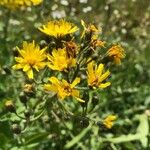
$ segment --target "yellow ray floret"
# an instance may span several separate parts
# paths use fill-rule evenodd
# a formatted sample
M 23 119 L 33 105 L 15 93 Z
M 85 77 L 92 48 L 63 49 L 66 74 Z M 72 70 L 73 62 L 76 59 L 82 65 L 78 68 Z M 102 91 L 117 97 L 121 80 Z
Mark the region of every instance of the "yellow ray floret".
M 111 115 L 107 116 L 104 120 L 103 123 L 104 124 L 106 128 L 111 129 L 113 125 L 113 123 L 117 118 L 117 116 L 115 115 Z
M 110 86 L 111 83 L 109 82 L 105 82 L 105 81 L 108 77 L 110 74 L 110 72 L 108 70 L 104 73 L 103 74 L 104 66 L 103 64 L 99 64 L 98 67 L 93 60 L 92 62 L 89 63 L 87 67 L 88 83 L 88 85 L 95 88 L 97 87 L 101 88 L 105 88 L 109 86 Z
M 0 5 L 4 6 L 8 8 L 13 9 L 18 8 L 22 6 L 27 6 L 38 5 L 44 0 L 0 0 Z
M 71 84 L 67 82 L 67 81 L 63 79 L 62 81 L 59 80 L 55 77 L 50 77 L 49 80 L 52 83 L 50 84 L 46 84 L 44 85 L 44 89 L 48 91 L 56 92 L 58 96 L 61 100 L 64 100 L 66 97 L 71 96 L 75 97 L 78 101 L 83 102 L 84 102 L 83 100 L 79 98 L 79 92 L 76 88 L 75 90 L 75 86 L 80 82 L 80 78 L 76 78 Z
M 59 50 L 54 49 L 52 52 L 52 54 L 47 56 L 49 61 L 47 64 L 49 65 L 47 66 L 53 70 L 64 71 L 65 71 L 69 68 L 75 66 L 76 64 L 76 59 L 71 57 L 68 57 L 68 56 L 67 52 L 65 48 L 61 49 L 57 49 Z
M 56 38 L 59 38 L 72 33 L 76 32 L 78 29 L 79 28 L 72 23 L 66 21 L 62 19 L 60 20 L 49 21 L 47 24 L 44 25 L 40 28 L 39 29 L 40 31 L 50 36 L 52 36 Z
M 120 46 L 122 45 L 116 45 L 112 46 L 109 50 L 108 48 L 107 55 L 112 58 L 115 64 L 121 64 L 121 59 L 125 58 L 126 55 L 125 54 L 124 49 Z
M 46 55 L 45 52 L 46 48 L 44 48 L 40 50 L 40 49 L 39 45 L 35 45 L 35 44 L 34 40 L 32 43 L 27 43 L 25 40 L 23 43 L 23 48 L 21 49 L 20 50 L 17 46 L 18 51 L 20 55 L 21 56 L 15 57 L 15 59 L 17 63 L 17 64 L 13 66 L 13 69 L 21 69 L 27 74 L 28 78 L 33 79 L 33 69 L 35 69 L 36 71 L 40 71 L 39 70 L 44 68 L 46 64 L 47 63 L 43 61 L 46 59 Z

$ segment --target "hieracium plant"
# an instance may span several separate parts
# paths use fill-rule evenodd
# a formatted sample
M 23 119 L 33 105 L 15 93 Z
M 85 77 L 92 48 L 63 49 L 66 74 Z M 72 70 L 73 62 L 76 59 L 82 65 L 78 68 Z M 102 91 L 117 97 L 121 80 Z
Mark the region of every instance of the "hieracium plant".
M 34 121 L 41 121 L 42 116 L 46 116 L 46 119 L 50 120 L 50 124 L 54 122 L 59 125 L 65 124 L 66 120 L 71 122 L 72 120 L 77 119 L 85 127 L 92 125 L 98 125 L 103 128 L 110 129 L 112 128 L 113 124 L 117 117 L 115 114 L 108 114 L 105 119 L 100 116 L 95 120 L 94 116 L 91 115 L 95 108 L 100 103 L 99 96 L 102 90 L 104 91 L 114 85 L 111 82 L 111 70 L 109 70 L 111 65 L 120 65 L 122 60 L 125 56 L 124 50 L 120 44 L 116 43 L 111 44 L 98 38 L 101 36 L 101 29 L 98 29 L 94 24 L 87 24 L 82 20 L 79 28 L 78 26 L 63 19 L 59 20 L 50 21 L 38 28 L 39 32 L 44 35 L 40 43 L 33 41 L 28 42 L 24 40 L 22 46 L 16 47 L 18 54 L 14 59 L 16 59 L 12 67 L 15 75 L 22 88 L 18 90 L 17 96 L 16 100 L 10 100 L 6 101 L 6 107 L 10 112 L 18 117 L 21 125 L 15 133 L 23 132 L 25 129 L 31 126 Z M 23 109 L 21 111 L 15 104 L 17 100 L 20 100 Z

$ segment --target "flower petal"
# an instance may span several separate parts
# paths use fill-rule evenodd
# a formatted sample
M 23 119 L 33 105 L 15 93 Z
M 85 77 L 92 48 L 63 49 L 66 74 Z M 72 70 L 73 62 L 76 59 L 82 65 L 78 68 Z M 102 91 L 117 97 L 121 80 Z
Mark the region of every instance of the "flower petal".
M 98 69 L 96 71 L 97 75 L 100 76 L 101 76 L 104 68 L 104 65 L 103 64 L 99 64 L 98 67 Z
M 85 101 L 77 97 L 75 97 L 78 101 L 84 103 Z
M 23 71 L 26 72 L 30 69 L 32 68 L 27 64 L 23 67 Z
M 33 70 L 31 69 L 26 72 L 29 78 L 29 79 L 33 79 Z
M 60 84 L 59 83 L 59 81 L 56 77 L 52 76 L 54 77 L 50 77 L 49 80 L 50 82 L 56 85 Z
M 103 75 L 99 77 L 99 82 L 101 82 L 105 80 L 110 74 L 110 71 L 108 70 L 103 74 L 101 74 Z
M 101 83 L 99 86 L 99 88 L 103 88 L 102 89 L 107 87 L 111 85 L 111 83 L 109 82 L 105 82 L 107 83 Z
M 11 67 L 15 70 L 22 69 L 24 67 L 20 64 L 17 64 Z
M 54 85 L 49 84 L 45 84 L 44 86 L 44 90 L 46 90 L 56 92 L 58 91 L 57 87 Z
M 75 87 L 79 82 L 80 84 L 80 78 L 78 77 L 76 78 L 75 79 L 72 83 L 71 86 L 71 88 Z

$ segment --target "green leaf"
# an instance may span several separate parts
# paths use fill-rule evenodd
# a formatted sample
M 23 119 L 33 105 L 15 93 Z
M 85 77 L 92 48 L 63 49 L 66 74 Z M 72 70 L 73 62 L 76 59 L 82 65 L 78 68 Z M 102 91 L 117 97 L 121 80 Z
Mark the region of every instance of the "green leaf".
M 12 133 L 10 129 L 10 125 L 9 125 L 8 121 L 3 121 L 5 122 L 0 122 L 0 148 L 3 147 L 5 147 L 9 140 L 13 139 L 13 137 Z
M 143 114 L 145 115 L 140 115 L 139 118 L 140 123 L 137 129 L 137 134 L 138 132 L 141 136 L 141 137 L 140 141 L 143 147 L 146 148 L 148 145 L 148 138 L 147 137 L 149 133 L 149 128 L 148 119 L 147 115 Z
M 73 146 L 79 142 L 86 134 L 91 128 L 90 124 L 87 128 L 86 128 L 79 134 L 66 144 L 64 148 L 67 149 L 71 148 Z
M 141 136 L 140 134 L 130 134 L 126 135 L 123 135 L 119 137 L 113 138 L 103 139 L 103 142 L 107 142 L 118 143 L 128 142 L 131 141 L 138 140 L 142 137 Z
M 38 133 L 31 136 L 25 138 L 25 145 L 27 145 L 41 142 L 44 138 L 45 140 L 49 134 L 50 133 L 45 132 L 43 133 Z

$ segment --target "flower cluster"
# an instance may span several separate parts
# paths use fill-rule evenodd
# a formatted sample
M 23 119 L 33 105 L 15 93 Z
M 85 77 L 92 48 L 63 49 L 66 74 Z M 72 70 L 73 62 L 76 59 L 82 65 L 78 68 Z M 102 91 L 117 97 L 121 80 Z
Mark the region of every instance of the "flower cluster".
M 121 64 L 121 59 L 125 57 L 125 52 L 121 45 L 117 44 L 113 44 L 111 45 L 104 41 L 98 38 L 101 30 L 91 24 L 87 26 L 84 21 L 81 21 L 82 31 L 74 24 L 64 20 L 65 19 L 60 20 L 50 21 L 41 27 L 39 27 L 39 31 L 40 31 L 48 36 L 47 41 L 45 41 L 46 45 L 44 48 L 40 48 L 40 46 L 34 42 L 29 43 L 24 40 L 22 48 L 17 47 L 18 55 L 14 60 L 18 63 L 13 66 L 13 69 L 18 70 L 22 70 L 26 74 L 28 79 L 32 82 L 36 84 L 36 81 L 39 75 L 40 69 L 42 73 L 43 72 L 40 83 L 42 83 L 43 90 L 45 94 L 48 93 L 48 95 L 56 95 L 57 99 L 64 101 L 64 100 L 69 99 L 76 99 L 78 102 L 87 106 L 89 100 L 86 95 L 92 92 L 99 90 L 105 89 L 111 85 L 110 78 L 109 80 L 110 75 L 109 66 L 116 64 Z M 111 128 L 116 117 L 112 115 L 106 118 L 103 122 L 106 128 Z M 29 84 L 26 84 L 24 92 L 31 91 L 27 93 L 33 93 L 33 86 Z M 75 38 L 75 34 L 78 34 L 76 35 L 81 38 Z
M 0 5 L 4 6 L 11 9 L 15 9 L 20 7 L 23 6 L 27 6 L 38 5 L 44 0 L 0 0 Z

